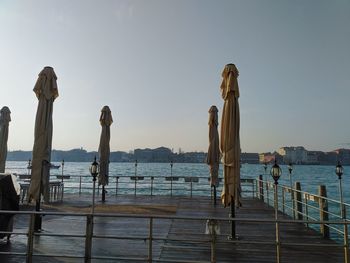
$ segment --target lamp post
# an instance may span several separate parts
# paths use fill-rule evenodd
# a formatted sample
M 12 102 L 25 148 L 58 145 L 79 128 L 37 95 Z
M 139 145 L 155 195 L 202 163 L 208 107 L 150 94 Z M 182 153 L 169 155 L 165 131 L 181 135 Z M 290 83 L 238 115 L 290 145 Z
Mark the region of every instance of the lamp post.
M 277 162 L 275 158 L 275 162 L 271 169 L 270 173 L 272 177 L 274 180 L 274 199 L 275 217 L 276 237 L 276 257 L 277 263 L 281 262 L 280 261 L 280 251 L 279 232 L 279 224 L 277 220 L 278 220 L 278 189 L 277 184 L 278 186 L 278 181 L 282 173 L 282 171 Z
M 292 175 L 293 167 L 292 163 L 289 163 L 288 167 L 289 175 L 290 187 L 291 197 L 291 201 L 292 205 L 291 203 L 293 217 L 295 220 L 295 216 L 294 201 L 294 195 L 292 179 Z
M 63 178 L 64 174 L 64 167 L 65 163 L 64 160 L 62 160 L 61 165 L 61 173 L 62 171 L 61 176 L 61 201 L 63 201 L 64 189 L 64 182 Z
M 94 214 L 95 198 L 95 190 L 96 178 L 99 172 L 99 165 L 97 161 L 96 160 L 96 155 L 94 158 L 93 164 L 92 162 L 90 169 L 90 172 L 93 178 L 93 191 L 92 208 L 92 214 Z
M 170 165 L 171 170 L 171 174 L 169 175 L 171 175 L 170 179 L 171 183 L 171 197 L 172 195 L 172 187 L 173 179 L 172 172 L 173 164 L 173 160 L 171 160 Z
M 30 171 L 32 167 L 31 160 L 30 158 L 28 161 L 27 170 L 28 176 L 30 173 Z
M 137 168 L 138 162 L 136 158 L 135 162 L 134 167 L 135 165 L 135 173 L 134 188 L 134 196 L 136 196 L 136 192 L 137 178 L 138 180 L 137 175 Z
M 266 186 L 266 194 L 267 204 L 269 204 L 269 187 L 268 183 L 267 168 L 267 164 L 265 160 L 264 164 L 263 168 L 264 167 L 265 174 Z
M 339 160 L 337 166 L 336 164 L 335 172 L 338 177 L 339 181 L 339 186 L 340 202 L 340 206 L 341 218 L 343 219 L 344 223 L 344 262 L 348 263 L 348 231 L 347 224 L 345 224 L 346 220 L 346 211 L 343 200 L 342 183 L 341 177 L 342 177 L 344 170 Z

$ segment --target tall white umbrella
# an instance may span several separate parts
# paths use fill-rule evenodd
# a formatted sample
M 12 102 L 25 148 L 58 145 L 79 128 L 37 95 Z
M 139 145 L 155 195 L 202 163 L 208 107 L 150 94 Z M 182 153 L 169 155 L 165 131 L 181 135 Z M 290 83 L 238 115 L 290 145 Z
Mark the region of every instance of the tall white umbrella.
M 51 154 L 53 125 L 52 117 L 53 111 L 53 102 L 58 96 L 58 90 L 56 81 L 57 79 L 56 75 L 52 67 L 45 67 L 40 73 L 37 81 L 33 90 L 38 98 L 38 104 L 35 123 L 34 139 L 34 143 L 32 157 L 31 181 L 28 193 L 28 200 L 40 200 L 41 193 L 43 193 L 45 203 L 49 201 L 49 183 Z
M 10 117 L 11 112 L 7 106 L 4 106 L 0 111 L 0 173 L 4 173 L 5 171 L 5 166 L 7 155 L 8 148 L 7 147 L 8 137 L 9 127 L 9 123 L 11 120 L 11 115 Z
M 105 191 L 104 187 L 109 184 L 108 183 L 109 168 L 110 146 L 110 126 L 113 122 L 112 115 L 109 107 L 108 106 L 104 106 L 101 111 L 100 120 L 100 122 L 102 129 L 100 138 L 99 149 L 100 170 L 98 179 L 99 185 L 102 185 L 102 200 L 104 203 L 105 199 Z

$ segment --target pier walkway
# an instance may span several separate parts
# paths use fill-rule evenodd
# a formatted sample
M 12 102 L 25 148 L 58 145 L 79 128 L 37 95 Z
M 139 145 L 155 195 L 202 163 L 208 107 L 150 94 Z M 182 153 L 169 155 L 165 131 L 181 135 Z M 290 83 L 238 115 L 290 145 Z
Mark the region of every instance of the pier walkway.
M 276 262 L 276 235 L 274 217 L 274 209 L 256 198 L 248 198 L 243 200 L 243 206 L 236 211 L 236 230 L 238 239 L 232 240 L 227 239 L 230 233 L 230 222 L 227 220 L 230 208 L 223 208 L 219 200 L 215 208 L 209 197 L 144 196 L 122 195 L 123 196 L 107 195 L 107 200 L 103 205 L 100 201 L 96 202 L 91 250 L 91 262 L 210 262 L 214 250 L 216 262 Z M 43 211 L 50 213 L 43 216 L 42 225 L 43 231 L 34 235 L 32 262 L 84 262 L 88 215 L 91 210 L 91 195 L 75 195 L 65 194 L 63 202 L 49 205 L 43 205 Z M 322 238 L 320 234 L 301 223 L 289 223 L 290 217 L 280 214 L 279 230 L 281 246 L 280 262 L 344 262 L 344 249 L 332 240 Z M 10 252 L 10 255 L 0 254 L 0 262 L 26 262 L 26 252 L 28 254 L 27 237 L 30 214 L 18 214 L 15 218 L 13 235 L 9 244 L 4 241 L 0 241 L 0 252 Z M 217 218 L 220 226 L 220 232 L 213 243 L 213 237 L 205 234 L 207 218 Z M 22 206 L 21 210 L 33 210 L 33 207 Z M 301 244 L 313 244 L 316 246 L 305 246 Z M 61 215 L 62 212 L 68 212 L 68 215 Z

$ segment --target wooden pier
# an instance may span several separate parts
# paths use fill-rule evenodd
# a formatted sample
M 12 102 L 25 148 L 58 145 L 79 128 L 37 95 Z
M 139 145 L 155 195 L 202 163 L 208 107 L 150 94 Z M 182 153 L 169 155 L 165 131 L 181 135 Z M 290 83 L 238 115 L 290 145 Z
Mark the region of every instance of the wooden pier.
M 212 236 L 205 234 L 206 218 L 228 218 L 229 208 L 223 208 L 220 202 L 214 207 L 211 199 L 206 197 L 146 196 L 123 196 L 107 195 L 107 202 L 103 204 L 97 199 L 95 212 L 114 214 L 119 217 L 95 216 L 91 257 L 94 262 L 210 262 L 211 256 Z M 64 202 L 43 206 L 44 211 L 70 212 L 69 216 L 55 215 L 44 215 L 42 223 L 43 231 L 33 238 L 33 262 L 84 262 L 85 249 L 86 215 L 77 216 L 71 213 L 89 213 L 91 208 L 91 195 L 77 195 L 65 194 Z M 243 207 L 236 211 L 236 228 L 238 239 L 234 240 L 227 239 L 230 233 L 230 221 L 219 221 L 220 231 L 215 243 L 215 250 L 216 262 L 276 262 L 275 222 L 257 222 L 239 221 L 239 219 L 274 220 L 274 209 L 258 199 L 249 198 L 243 200 Z M 322 238 L 320 234 L 301 223 L 280 223 L 279 228 L 281 247 L 281 262 L 344 262 L 344 249 L 331 240 Z M 4 241 L 0 242 L 0 251 L 13 253 L 9 255 L 0 254 L 0 262 L 26 262 L 26 255 L 16 255 L 16 253 L 27 253 L 27 235 L 14 234 L 9 244 Z M 14 231 L 18 233 L 24 233 L 28 231 L 29 215 L 15 215 Z M 33 210 L 33 207 L 23 206 L 21 210 Z M 292 219 L 284 215 L 279 214 L 279 219 Z M 316 246 L 305 246 L 296 244 L 313 244 Z M 150 220 L 151 215 L 160 215 L 155 217 Z M 150 234 L 150 221 L 153 228 Z M 151 247 L 149 241 L 150 235 L 152 240 Z M 135 217 L 126 217 L 131 213 Z M 63 234 L 72 236 L 59 236 Z

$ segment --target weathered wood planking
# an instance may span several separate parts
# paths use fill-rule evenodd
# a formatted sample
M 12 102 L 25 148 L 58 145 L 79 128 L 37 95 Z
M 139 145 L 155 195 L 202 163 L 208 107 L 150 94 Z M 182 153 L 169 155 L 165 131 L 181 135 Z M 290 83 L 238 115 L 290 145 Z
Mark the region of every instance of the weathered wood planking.
M 210 261 L 210 244 L 202 241 L 209 240 L 209 236 L 204 234 L 205 230 L 205 220 L 191 220 L 169 219 L 163 220 L 155 219 L 153 232 L 154 238 L 167 238 L 168 240 L 154 240 L 153 245 L 153 257 L 159 261 L 169 260 L 189 262 L 193 261 Z M 281 262 L 343 262 L 343 248 L 326 248 L 298 246 L 283 246 L 283 242 L 333 244 L 334 242 L 321 238 L 320 234 L 300 224 L 281 224 L 280 233 L 282 245 L 281 254 Z M 220 203 L 214 208 L 210 199 L 203 197 L 189 197 L 141 196 L 114 196 L 107 196 L 107 205 L 126 205 L 158 206 L 167 205 L 176 207 L 175 212 L 169 214 L 179 216 L 228 217 L 229 208 L 223 208 Z M 216 248 L 217 262 L 275 262 L 275 244 L 236 244 L 227 242 L 230 226 L 229 221 L 220 222 L 221 231 Z M 144 240 L 109 239 L 93 238 L 92 256 L 99 257 L 124 257 L 147 258 L 148 250 L 148 242 Z M 106 235 L 120 238 L 125 236 L 140 237 L 148 237 L 148 219 L 126 218 L 96 218 L 94 222 L 94 234 L 100 236 Z M 50 254 L 84 256 L 84 237 L 63 237 L 41 236 L 34 239 L 34 254 Z M 44 216 L 43 221 L 43 234 L 55 233 L 81 235 L 85 235 L 85 217 Z M 275 227 L 273 223 L 247 223 L 237 222 L 236 229 L 241 242 L 253 241 L 274 242 L 275 238 Z M 242 207 L 236 211 L 236 218 L 251 218 L 274 219 L 274 210 L 258 200 L 245 199 Z M 64 204 L 54 204 L 54 206 L 43 206 L 44 210 L 62 210 L 66 207 L 85 208 L 91 205 L 91 196 L 87 195 L 78 196 L 65 194 Z M 13 235 L 11 244 L 0 243 L 0 251 L 25 252 L 26 246 L 26 236 Z M 83 259 L 65 258 L 48 258 L 35 256 L 32 262 L 83 262 Z M 29 216 L 16 216 L 14 231 L 26 231 Z M 0 255 L 0 262 L 25 262 L 25 257 Z M 93 262 L 120 262 L 117 260 L 93 260 Z M 182 242 L 170 239 L 183 239 L 188 241 Z M 139 262 L 132 259 L 124 262 Z M 97 201 L 98 206 L 104 205 Z M 197 242 L 188 242 L 192 240 Z M 26 209 L 34 209 L 30 207 Z

